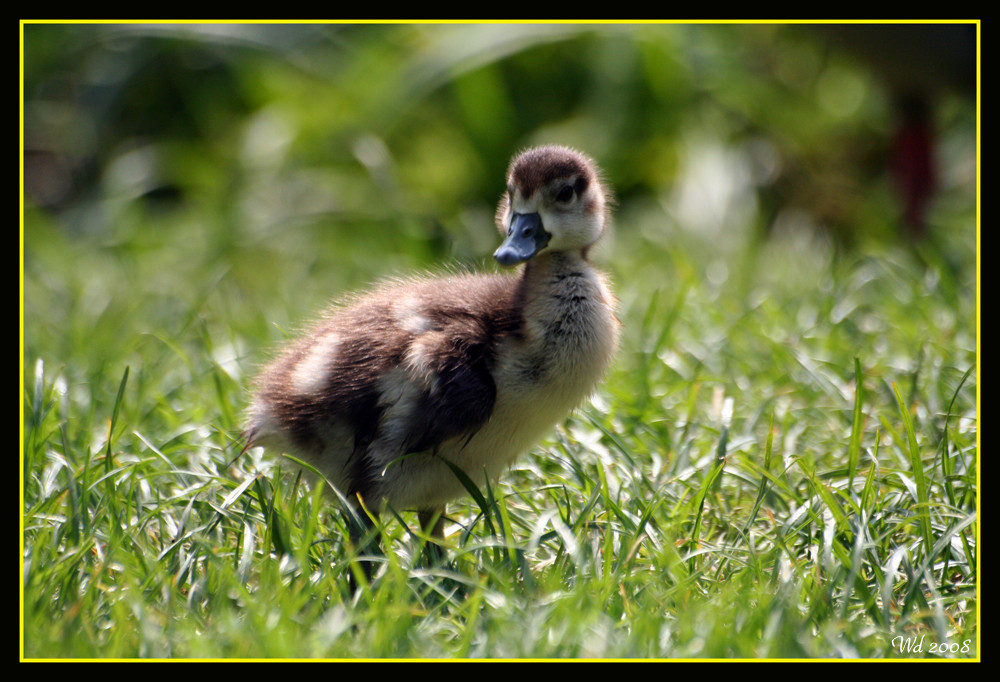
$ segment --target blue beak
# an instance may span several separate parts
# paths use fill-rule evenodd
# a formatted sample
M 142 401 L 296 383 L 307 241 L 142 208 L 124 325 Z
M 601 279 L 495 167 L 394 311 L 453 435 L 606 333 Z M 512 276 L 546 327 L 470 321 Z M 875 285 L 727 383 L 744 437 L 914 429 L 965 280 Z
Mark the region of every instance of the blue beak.
M 543 227 L 539 213 L 523 214 L 514 213 L 507 233 L 507 237 L 495 252 L 494 257 L 500 265 L 509 267 L 528 260 L 546 246 L 551 236 Z

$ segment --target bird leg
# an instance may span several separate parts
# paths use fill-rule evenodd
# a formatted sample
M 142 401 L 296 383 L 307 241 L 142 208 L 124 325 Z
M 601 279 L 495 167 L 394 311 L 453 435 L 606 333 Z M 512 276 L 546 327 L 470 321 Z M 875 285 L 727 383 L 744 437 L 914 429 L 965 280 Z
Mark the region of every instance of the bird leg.
M 443 542 L 445 535 L 445 526 L 446 522 L 444 514 L 445 509 L 431 509 L 418 511 L 418 520 L 422 530 L 431 537 L 431 541 L 427 543 L 426 550 L 432 563 L 440 563 L 445 557 L 444 551 L 440 543 Z
M 377 537 L 377 527 L 360 504 L 344 510 L 349 529 L 350 542 L 356 553 L 356 562 L 363 573 L 367 583 L 371 583 L 375 572 L 375 562 L 370 559 L 371 555 L 380 553 Z M 349 581 L 352 593 L 359 587 L 355 575 L 352 570 L 349 574 Z

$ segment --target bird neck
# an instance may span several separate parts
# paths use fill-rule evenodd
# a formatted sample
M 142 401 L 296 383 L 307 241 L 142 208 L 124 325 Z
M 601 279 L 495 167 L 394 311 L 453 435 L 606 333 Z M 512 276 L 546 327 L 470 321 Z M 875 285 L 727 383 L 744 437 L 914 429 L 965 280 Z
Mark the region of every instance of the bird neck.
M 547 282 L 560 277 L 592 270 L 582 251 L 554 251 L 541 253 L 526 263 L 522 275 L 522 280 L 526 286 L 543 282 Z

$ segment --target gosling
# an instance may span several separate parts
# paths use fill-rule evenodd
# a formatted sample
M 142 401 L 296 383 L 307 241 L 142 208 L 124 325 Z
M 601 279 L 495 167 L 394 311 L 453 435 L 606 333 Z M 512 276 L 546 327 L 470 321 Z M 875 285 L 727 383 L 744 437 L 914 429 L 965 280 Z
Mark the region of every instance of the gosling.
M 612 198 L 594 161 L 580 152 L 559 146 L 542 146 L 519 153 L 508 167 L 506 189 L 496 212 L 496 225 L 504 239 L 493 257 L 504 268 L 520 267 L 512 273 L 423 276 L 385 284 L 332 308 L 308 333 L 288 346 L 257 378 L 245 432 L 246 448 L 259 445 L 293 455 L 315 466 L 356 507 L 361 503 L 376 516 L 387 508 L 418 511 L 421 525 L 435 537 L 443 538 L 445 504 L 467 492 L 452 466 L 460 469 L 478 485 L 497 478 L 515 457 L 530 447 L 594 390 L 614 355 L 620 333 L 614 299 L 605 276 L 590 264 L 587 253 L 608 227 Z

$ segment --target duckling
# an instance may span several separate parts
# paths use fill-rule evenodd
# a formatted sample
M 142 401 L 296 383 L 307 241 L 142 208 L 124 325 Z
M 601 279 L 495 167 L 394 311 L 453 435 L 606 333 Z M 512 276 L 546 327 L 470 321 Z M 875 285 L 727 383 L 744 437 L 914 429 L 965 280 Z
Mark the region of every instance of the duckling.
M 463 470 L 473 481 L 496 480 L 506 467 L 593 391 L 608 367 L 617 346 L 619 331 L 614 299 L 605 276 L 588 262 L 588 252 L 608 226 L 611 196 L 594 161 L 580 152 L 559 146 L 544 146 L 526 150 L 513 159 L 507 172 L 507 186 L 496 213 L 496 225 L 504 239 L 493 257 L 505 269 L 521 265 L 514 273 L 464 273 L 445 276 L 423 276 L 383 284 L 332 309 L 301 338 L 287 347 L 257 378 L 245 432 L 246 447 L 260 445 L 298 456 L 320 470 L 354 505 L 360 499 L 374 515 L 388 508 L 419 511 L 419 521 L 432 536 L 444 538 L 444 506 L 467 491 L 447 462 Z

